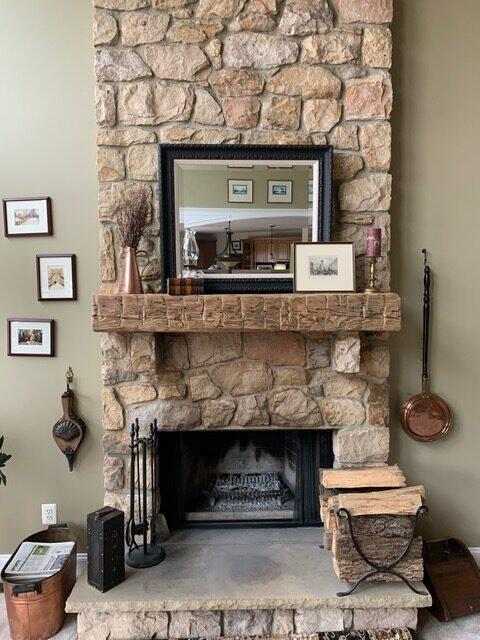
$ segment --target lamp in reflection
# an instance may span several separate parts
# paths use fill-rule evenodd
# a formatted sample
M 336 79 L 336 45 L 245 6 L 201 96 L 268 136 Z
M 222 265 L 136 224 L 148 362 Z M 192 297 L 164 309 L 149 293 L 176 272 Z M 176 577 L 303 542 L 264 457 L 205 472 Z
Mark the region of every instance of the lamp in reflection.
M 225 229 L 226 233 L 226 245 L 224 250 L 220 254 L 216 256 L 216 263 L 230 273 L 236 266 L 242 262 L 243 258 L 243 254 L 237 251 L 233 247 L 231 225 L 231 221 L 229 221 L 228 225 Z

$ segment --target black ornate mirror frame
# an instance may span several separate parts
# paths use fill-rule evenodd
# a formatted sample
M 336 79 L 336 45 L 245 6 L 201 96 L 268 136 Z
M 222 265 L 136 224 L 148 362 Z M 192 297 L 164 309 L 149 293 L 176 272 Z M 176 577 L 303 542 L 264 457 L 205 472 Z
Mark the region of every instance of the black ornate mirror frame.
M 159 191 L 161 230 L 162 280 L 162 291 L 167 292 L 167 278 L 177 276 L 176 259 L 176 228 L 174 170 L 175 160 L 222 160 L 231 161 L 280 160 L 284 161 L 307 160 L 318 162 L 319 171 L 318 206 L 318 241 L 330 241 L 332 228 L 332 170 L 333 150 L 332 146 L 256 145 L 203 145 L 181 144 L 160 144 L 159 149 Z M 205 293 L 289 293 L 293 291 L 293 278 L 252 278 L 204 278 Z

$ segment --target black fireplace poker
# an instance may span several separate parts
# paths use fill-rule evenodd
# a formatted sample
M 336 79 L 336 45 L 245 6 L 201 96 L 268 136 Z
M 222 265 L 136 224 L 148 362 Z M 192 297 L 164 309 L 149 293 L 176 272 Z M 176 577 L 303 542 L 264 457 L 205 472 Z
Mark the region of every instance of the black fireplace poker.
M 138 419 L 131 425 L 130 462 L 130 514 L 126 529 L 126 540 L 128 547 L 125 560 L 127 565 L 134 568 L 145 568 L 154 566 L 165 560 L 165 549 L 156 543 L 156 524 L 158 497 L 158 469 L 157 464 L 158 442 L 158 429 L 156 419 L 150 426 L 149 436 L 139 437 L 139 426 Z M 147 499 L 148 495 L 147 484 L 147 474 L 148 458 L 150 458 L 151 490 L 151 516 L 149 520 L 148 516 Z M 136 541 L 136 536 L 142 536 L 142 541 L 140 545 Z M 148 533 L 150 533 L 150 542 L 148 542 Z

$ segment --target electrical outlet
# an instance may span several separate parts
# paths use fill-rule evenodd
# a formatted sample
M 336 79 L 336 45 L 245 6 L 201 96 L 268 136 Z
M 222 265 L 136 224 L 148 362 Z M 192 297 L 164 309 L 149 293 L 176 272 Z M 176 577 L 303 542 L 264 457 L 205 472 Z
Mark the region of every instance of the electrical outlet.
M 52 525 L 57 524 L 57 506 L 54 502 L 54 504 L 42 504 L 42 524 L 47 525 Z

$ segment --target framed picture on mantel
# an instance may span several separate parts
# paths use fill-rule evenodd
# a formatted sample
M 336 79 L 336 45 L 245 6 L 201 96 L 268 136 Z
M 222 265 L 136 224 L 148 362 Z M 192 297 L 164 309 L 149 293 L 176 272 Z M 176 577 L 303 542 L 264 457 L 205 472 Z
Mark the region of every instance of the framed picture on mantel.
M 295 259 L 294 264 L 294 291 L 300 293 L 355 292 L 355 255 L 353 243 L 345 242 L 330 242 L 328 243 L 295 243 L 294 248 Z
M 6 237 L 36 236 L 44 235 L 52 235 L 51 197 L 29 197 L 27 198 L 9 198 L 3 199 L 4 229 L 4 233 Z

